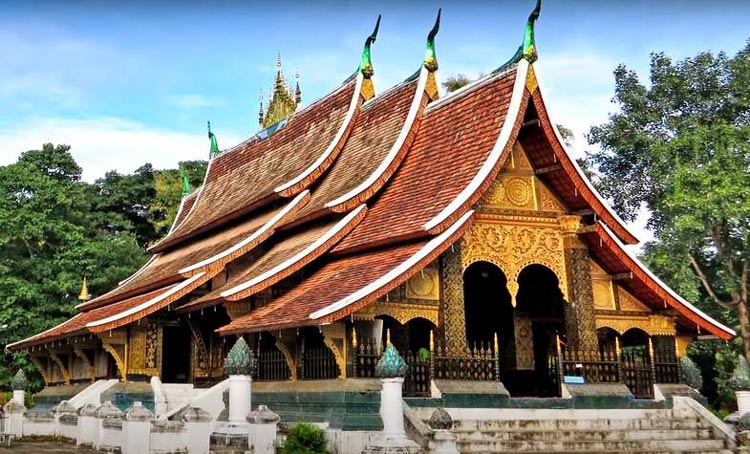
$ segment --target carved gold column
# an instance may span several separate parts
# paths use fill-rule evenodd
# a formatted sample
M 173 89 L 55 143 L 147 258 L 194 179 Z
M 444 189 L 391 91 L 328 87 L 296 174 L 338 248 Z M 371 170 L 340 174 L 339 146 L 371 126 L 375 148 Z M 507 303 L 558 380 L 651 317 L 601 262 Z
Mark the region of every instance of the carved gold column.
M 589 254 L 586 246 L 578 237 L 578 232 L 581 225 L 581 216 L 565 215 L 558 218 L 563 234 L 563 241 L 567 281 L 567 287 L 568 303 L 565 308 L 566 328 L 569 344 L 584 350 L 596 350 L 598 346 L 598 341 L 596 333 L 596 324 Z
M 445 346 L 448 352 L 457 354 L 468 349 L 466 333 L 462 263 L 460 253 L 460 242 L 457 243 L 443 255 L 442 268 L 442 320 L 443 338 L 440 347 Z

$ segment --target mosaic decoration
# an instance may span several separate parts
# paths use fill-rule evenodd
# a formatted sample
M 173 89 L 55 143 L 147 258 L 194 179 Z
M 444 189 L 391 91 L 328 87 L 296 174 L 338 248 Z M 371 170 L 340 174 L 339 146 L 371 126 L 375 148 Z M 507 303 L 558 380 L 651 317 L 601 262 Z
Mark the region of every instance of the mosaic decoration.
M 13 391 L 19 390 L 23 390 L 23 391 L 27 390 L 28 386 L 28 380 L 25 373 L 22 369 L 19 369 L 11 381 L 11 387 Z
M 404 377 L 409 367 L 392 344 L 389 344 L 386 348 L 384 353 L 378 362 L 375 369 L 376 376 L 379 378 L 389 378 Z
M 252 351 L 243 337 L 239 337 L 225 359 L 224 364 L 224 370 L 227 375 L 251 375 L 253 370 L 254 364 Z
M 424 63 L 425 68 L 430 71 L 436 71 L 438 68 L 438 64 L 436 56 L 435 45 L 435 38 L 439 30 L 440 24 L 441 9 L 439 9 L 435 24 L 431 30 L 428 35 Z
M 372 33 L 368 37 L 365 42 L 364 48 L 362 53 L 361 62 L 359 70 L 363 75 L 364 77 L 369 78 L 374 75 L 374 70 L 371 59 L 371 46 L 376 40 L 380 24 L 381 16 L 379 15 L 377 19 L 375 27 Z
M 453 354 L 459 354 L 467 350 L 465 318 L 465 308 L 463 302 L 463 272 L 461 260 L 461 254 L 462 242 L 460 241 L 442 255 L 442 282 L 443 306 L 442 315 L 443 319 L 441 324 L 444 346 L 446 351 Z

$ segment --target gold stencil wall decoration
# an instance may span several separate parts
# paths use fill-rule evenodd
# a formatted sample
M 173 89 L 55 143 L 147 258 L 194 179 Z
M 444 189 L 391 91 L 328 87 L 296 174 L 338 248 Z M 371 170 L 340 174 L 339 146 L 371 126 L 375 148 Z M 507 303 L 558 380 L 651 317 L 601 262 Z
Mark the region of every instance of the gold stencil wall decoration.
M 391 317 L 403 325 L 416 318 L 422 318 L 428 320 L 433 323 L 436 327 L 439 326 L 439 306 L 432 304 L 419 304 L 404 302 L 396 302 L 392 301 L 386 302 L 378 301 L 367 306 L 354 314 L 354 318 L 360 320 L 371 320 L 378 316 L 386 315 Z
M 642 303 L 636 298 L 631 294 L 618 285 L 617 288 L 617 294 L 621 311 L 630 312 L 650 312 L 651 310 L 649 307 Z
M 530 179 L 518 177 L 508 178 L 505 184 L 505 196 L 510 203 L 516 207 L 523 208 L 533 208 L 533 191 L 530 183 Z
M 439 300 L 439 279 L 438 270 L 431 268 L 425 268 L 407 281 L 405 288 L 405 296 L 408 298 L 432 300 Z
M 461 267 L 460 280 L 464 270 L 473 263 L 479 261 L 486 261 L 494 264 L 500 268 L 506 276 L 509 290 L 514 298 L 518 290 L 517 281 L 519 273 L 528 265 L 537 264 L 545 266 L 551 270 L 557 276 L 560 283 L 560 288 L 567 301 L 566 274 L 562 234 L 559 229 L 553 228 L 511 225 L 483 222 L 475 222 L 459 241 L 461 253 Z
M 442 340 L 448 352 L 455 354 L 459 354 L 467 349 L 464 301 L 462 255 L 463 242 L 460 241 L 442 255 L 442 292 L 443 296 L 442 317 Z
M 661 335 L 675 335 L 675 323 L 673 318 L 668 316 L 654 315 L 600 314 L 596 314 L 596 328 L 610 328 L 621 335 L 633 328 L 639 329 L 652 336 Z
M 612 290 L 612 284 L 610 280 L 594 279 L 593 281 L 594 301 L 594 305 L 597 309 L 610 310 L 616 309 L 615 307 Z
M 147 322 L 140 325 L 133 325 L 129 327 L 128 365 L 128 373 L 134 375 L 141 375 L 152 376 L 160 374 L 160 370 L 158 356 L 158 350 L 160 341 L 159 336 L 159 328 L 157 324 Z

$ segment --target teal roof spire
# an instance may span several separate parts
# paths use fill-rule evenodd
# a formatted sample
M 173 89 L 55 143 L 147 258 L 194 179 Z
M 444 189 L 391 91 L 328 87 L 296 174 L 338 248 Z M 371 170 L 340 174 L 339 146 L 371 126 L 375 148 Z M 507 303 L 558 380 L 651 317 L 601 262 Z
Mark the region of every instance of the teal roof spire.
M 536 6 L 530 14 L 525 27 L 523 44 L 522 45 L 522 54 L 525 59 L 531 63 L 535 62 L 538 58 L 537 50 L 536 50 L 534 34 L 534 24 L 540 15 L 541 5 L 541 0 L 537 0 Z
M 435 38 L 439 30 L 440 25 L 441 7 L 438 11 L 437 17 L 434 25 L 428 35 L 424 61 L 424 65 L 427 70 L 432 71 L 436 71 L 438 68 L 438 64 L 436 56 L 435 45 Z
M 211 130 L 210 120 L 208 123 L 208 136 L 210 140 L 210 149 L 209 158 L 212 158 L 218 155 L 220 151 L 219 149 L 217 140 L 215 134 Z
M 179 174 L 183 184 L 182 197 L 185 197 L 191 194 L 192 191 L 190 186 L 189 179 L 181 168 L 179 170 Z
M 539 18 L 542 0 L 537 0 L 535 8 L 531 12 L 525 25 L 523 42 L 511 58 L 492 73 L 496 73 L 504 70 L 524 59 L 533 64 L 538 59 L 538 55 L 535 43 L 534 28 L 535 21 Z
M 381 15 L 378 15 L 375 27 L 372 33 L 368 37 L 365 42 L 364 48 L 362 52 L 361 63 L 359 69 L 362 74 L 366 77 L 370 78 L 374 74 L 374 70 L 371 59 L 371 46 L 376 40 L 380 25 Z

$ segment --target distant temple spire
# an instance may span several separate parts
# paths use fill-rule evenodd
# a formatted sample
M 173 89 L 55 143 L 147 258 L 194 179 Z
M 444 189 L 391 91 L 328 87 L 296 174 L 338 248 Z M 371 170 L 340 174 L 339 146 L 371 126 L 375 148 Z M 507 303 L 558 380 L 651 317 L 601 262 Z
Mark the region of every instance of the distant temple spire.
M 374 75 L 374 70 L 371 59 L 371 46 L 376 40 L 379 29 L 381 19 L 381 15 L 378 15 L 375 27 L 373 31 L 366 39 L 362 53 L 361 62 L 359 69 L 363 76 L 369 78 Z
M 91 299 L 91 295 L 89 294 L 86 277 L 84 277 L 82 282 L 80 294 L 79 293 L 78 299 L 83 302 L 85 302 Z
M 438 64 L 436 56 L 435 43 L 435 38 L 439 30 L 440 25 L 441 9 L 439 9 L 437 17 L 434 25 L 428 35 L 425 56 L 424 61 L 424 65 L 427 70 L 432 71 L 436 71 L 438 68 Z
M 261 91 L 260 99 L 259 124 L 262 130 L 287 118 L 293 114 L 301 103 L 301 90 L 299 86 L 299 75 L 295 73 L 296 85 L 294 91 L 291 90 L 283 74 L 281 54 L 278 52 L 276 63 L 276 74 L 274 83 L 269 93 L 268 102 L 264 111 L 263 106 L 263 96 Z
M 207 122 L 208 130 L 208 137 L 210 140 L 210 147 L 209 158 L 212 158 L 216 156 L 220 153 L 220 148 L 219 150 L 217 139 L 215 135 L 211 130 L 210 120 Z
M 181 168 L 179 170 L 179 174 L 182 181 L 183 188 L 182 193 L 182 197 L 185 197 L 191 194 L 192 191 L 190 185 L 189 180 L 187 176 Z

